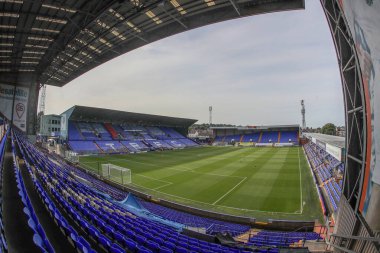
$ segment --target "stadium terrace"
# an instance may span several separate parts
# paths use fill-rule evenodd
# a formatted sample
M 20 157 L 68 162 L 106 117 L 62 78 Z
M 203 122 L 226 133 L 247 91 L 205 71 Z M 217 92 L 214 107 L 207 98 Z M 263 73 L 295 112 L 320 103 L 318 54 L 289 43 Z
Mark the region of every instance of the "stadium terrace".
M 215 23 L 262 14 L 305 9 L 305 0 L 175 0 L 155 1 L 133 0 L 76 0 L 54 1 L 0 0 L 0 252 L 65 253 L 283 253 L 320 252 L 373 253 L 380 252 L 380 173 L 379 158 L 380 122 L 378 114 L 380 73 L 379 56 L 380 3 L 372 0 L 320 0 L 331 33 L 341 77 L 346 122 L 344 139 L 305 133 L 306 122 L 304 116 L 302 126 L 288 125 L 213 128 L 210 143 L 199 143 L 188 136 L 188 129 L 197 120 L 127 112 L 76 105 L 59 115 L 47 115 L 47 135 L 37 135 L 38 96 L 45 97 L 46 85 L 61 87 L 98 66 L 126 53 L 164 38 Z M 44 112 L 45 102 L 42 98 L 40 112 Z M 305 106 L 300 112 L 305 115 Z

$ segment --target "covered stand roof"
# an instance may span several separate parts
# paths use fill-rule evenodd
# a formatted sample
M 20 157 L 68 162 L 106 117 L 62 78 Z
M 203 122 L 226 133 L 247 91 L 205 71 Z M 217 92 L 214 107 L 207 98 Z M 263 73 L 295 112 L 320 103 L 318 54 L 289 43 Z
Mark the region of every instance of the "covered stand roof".
M 42 1 L 28 0 L 0 0 L 0 82 L 6 82 L 12 84 L 18 84 L 24 80 L 32 80 L 38 83 L 58 86 L 62 86 L 91 69 L 109 60 L 134 49 L 171 35 L 216 22 L 247 16 L 264 13 L 304 8 L 304 0 L 162 0 L 158 1 L 138 0 L 46 0 Z
M 264 130 L 285 130 L 283 129 L 290 130 L 299 130 L 300 126 L 299 124 L 296 124 L 292 125 L 269 125 L 249 126 L 230 126 L 232 127 L 225 126 L 215 127 L 211 127 L 211 129 L 216 130 L 236 130 L 240 131 L 251 130 L 255 130 L 259 131 Z
M 68 120 L 78 121 L 97 122 L 123 123 L 144 125 L 153 126 L 161 126 L 176 127 L 187 128 L 196 122 L 198 120 L 191 119 L 163 116 L 147 114 L 127 112 L 123 111 L 113 110 L 100 108 L 81 106 L 76 105 L 61 114 L 61 116 L 65 114 Z
M 325 143 L 341 148 L 345 148 L 345 137 L 328 135 L 324 134 L 316 133 L 304 133 L 306 137 L 310 138 L 308 139 L 314 138 Z

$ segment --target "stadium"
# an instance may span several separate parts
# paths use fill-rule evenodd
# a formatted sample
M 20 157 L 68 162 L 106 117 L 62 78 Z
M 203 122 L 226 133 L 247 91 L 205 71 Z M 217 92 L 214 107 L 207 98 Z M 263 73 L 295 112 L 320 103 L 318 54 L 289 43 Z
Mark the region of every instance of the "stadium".
M 189 137 L 189 128 L 198 121 L 194 119 L 108 109 L 100 103 L 98 107 L 74 105 L 58 115 L 48 115 L 37 122 L 38 97 L 46 85 L 61 87 L 107 61 L 155 41 L 193 29 L 219 22 L 261 14 L 305 9 L 305 2 L 301 0 L 155 1 L 44 1 L 2 0 L 0 16 L 0 177 L 1 195 L 0 202 L 0 252 L 133 252 L 140 253 L 234 252 L 238 253 L 259 252 L 265 253 L 298 252 L 380 252 L 380 193 L 379 166 L 376 162 L 379 138 L 378 114 L 374 113 L 378 101 L 379 87 L 378 38 L 380 5 L 377 1 L 334 0 L 321 2 L 333 39 L 340 70 L 345 109 L 346 137 L 307 133 L 304 125 L 295 124 L 287 125 L 209 126 L 212 135 L 208 144 Z M 37 124 L 48 135 L 36 135 Z

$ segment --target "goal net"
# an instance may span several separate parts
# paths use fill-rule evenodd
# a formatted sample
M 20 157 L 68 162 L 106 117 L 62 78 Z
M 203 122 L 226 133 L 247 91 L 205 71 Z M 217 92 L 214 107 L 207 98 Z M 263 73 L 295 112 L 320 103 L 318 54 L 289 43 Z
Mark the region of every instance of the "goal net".
M 131 177 L 131 173 L 130 169 L 129 169 L 111 164 L 102 164 L 101 167 L 102 168 L 101 175 L 105 178 L 107 178 L 118 183 L 123 184 L 130 184 L 132 180 Z
M 65 155 L 66 159 L 73 163 L 79 163 L 79 157 L 78 153 L 71 151 L 65 151 Z

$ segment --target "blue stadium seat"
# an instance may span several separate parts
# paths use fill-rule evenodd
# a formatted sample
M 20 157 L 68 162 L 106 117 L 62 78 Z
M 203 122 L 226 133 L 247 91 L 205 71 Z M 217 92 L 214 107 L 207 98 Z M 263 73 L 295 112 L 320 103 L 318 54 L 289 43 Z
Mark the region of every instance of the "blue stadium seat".
M 125 253 L 125 250 L 122 248 L 117 244 L 113 243 L 111 246 L 110 251 L 112 253 Z
M 160 247 L 159 249 L 159 253 L 173 253 L 174 251 L 168 248 L 164 247 Z
M 127 238 L 124 238 L 123 243 L 126 248 L 133 252 L 137 249 L 137 245 L 136 242 L 131 239 Z
M 154 252 L 157 252 L 159 248 L 159 244 L 153 241 L 148 240 L 146 243 L 146 247 Z
M 148 249 L 143 246 L 138 246 L 137 248 L 137 252 L 140 253 L 154 253 L 154 252 Z
M 177 247 L 176 249 L 176 253 L 188 253 L 189 251 L 185 248 L 181 247 Z
M 103 235 L 99 235 L 99 243 L 107 250 L 109 250 L 111 246 L 112 243 L 111 242 L 107 237 Z
M 33 241 L 36 246 L 40 248 L 41 252 L 47 252 L 44 247 L 44 242 L 42 238 L 36 233 L 33 236 Z

